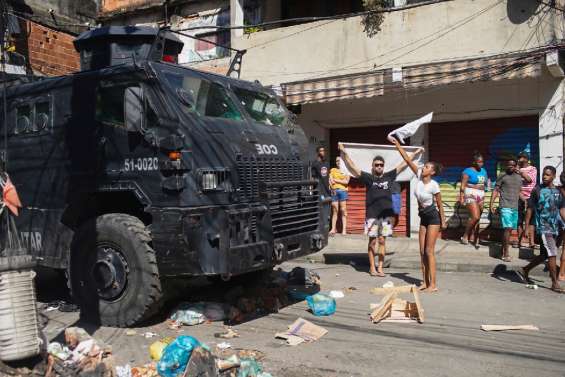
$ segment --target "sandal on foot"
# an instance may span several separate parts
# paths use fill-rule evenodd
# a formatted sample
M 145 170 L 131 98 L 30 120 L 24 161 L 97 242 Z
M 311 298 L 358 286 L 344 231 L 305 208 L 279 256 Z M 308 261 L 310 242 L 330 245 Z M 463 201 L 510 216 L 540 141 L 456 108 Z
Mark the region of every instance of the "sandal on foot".
M 562 294 L 565 294 L 565 289 L 561 288 L 552 287 L 551 290 L 554 292 Z
M 461 244 L 466 245 L 469 243 L 468 239 L 464 239 L 462 236 L 460 239 Z

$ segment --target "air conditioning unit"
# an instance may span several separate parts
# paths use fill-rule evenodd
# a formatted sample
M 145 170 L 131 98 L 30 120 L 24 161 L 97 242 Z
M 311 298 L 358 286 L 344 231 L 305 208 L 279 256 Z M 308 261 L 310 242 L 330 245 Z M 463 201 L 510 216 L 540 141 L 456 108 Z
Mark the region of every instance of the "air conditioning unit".
M 564 66 L 563 68 L 564 62 L 564 51 L 554 50 L 546 53 L 546 65 L 548 69 L 552 76 L 557 77 L 561 77 L 559 78 L 565 77 Z

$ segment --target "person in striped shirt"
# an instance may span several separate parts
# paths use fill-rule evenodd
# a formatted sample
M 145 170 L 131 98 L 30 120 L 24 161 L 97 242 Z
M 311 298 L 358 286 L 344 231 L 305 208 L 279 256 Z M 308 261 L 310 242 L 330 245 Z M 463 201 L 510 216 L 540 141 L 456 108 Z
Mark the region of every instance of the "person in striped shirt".
M 528 247 L 533 248 L 535 243 L 534 232 L 534 228 L 533 224 L 525 223 L 525 214 L 527 210 L 527 204 L 533 190 L 537 183 L 537 171 L 536 167 L 532 166 L 529 161 L 530 159 L 528 153 L 522 151 L 518 156 L 518 164 L 521 173 L 525 173 L 531 180 L 529 183 L 526 179 L 522 179 L 522 185 L 520 193 L 518 213 L 519 215 L 518 226 L 518 241 L 519 247 L 525 247 L 522 242 L 525 236 L 528 242 Z

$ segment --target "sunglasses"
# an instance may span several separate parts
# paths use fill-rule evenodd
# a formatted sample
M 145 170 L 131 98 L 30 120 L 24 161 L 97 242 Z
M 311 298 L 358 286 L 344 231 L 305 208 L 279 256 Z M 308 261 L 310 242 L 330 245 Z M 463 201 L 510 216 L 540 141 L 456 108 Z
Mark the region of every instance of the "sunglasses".
M 372 166 L 377 167 L 384 167 L 384 164 L 380 163 L 376 163 L 378 164 L 375 164 Z

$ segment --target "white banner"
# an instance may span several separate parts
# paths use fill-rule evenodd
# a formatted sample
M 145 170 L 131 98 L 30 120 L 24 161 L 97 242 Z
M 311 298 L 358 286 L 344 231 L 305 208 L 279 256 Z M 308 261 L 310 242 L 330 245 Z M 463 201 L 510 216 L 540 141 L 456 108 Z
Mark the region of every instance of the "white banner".
M 378 155 L 383 157 L 385 161 L 385 173 L 394 169 L 404 161 L 394 145 L 389 145 L 360 144 L 356 143 L 342 143 L 346 151 L 357 167 L 363 171 L 370 173 L 372 172 L 372 166 L 373 158 Z M 403 182 L 410 181 L 414 176 L 412 171 L 408 166 L 397 176 L 397 181 Z M 342 161 L 340 163 L 340 170 L 345 174 L 352 175 L 343 161 L 341 156 Z M 409 155 L 413 154 L 419 147 L 409 146 L 403 147 Z M 423 154 L 420 154 L 414 161 L 419 168 L 423 165 Z
M 431 122 L 433 118 L 433 112 L 431 112 L 418 119 L 406 124 L 403 126 L 389 133 L 388 136 L 394 136 L 403 144 L 405 144 L 405 139 L 406 139 L 414 135 L 422 125 L 427 124 Z

